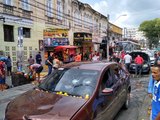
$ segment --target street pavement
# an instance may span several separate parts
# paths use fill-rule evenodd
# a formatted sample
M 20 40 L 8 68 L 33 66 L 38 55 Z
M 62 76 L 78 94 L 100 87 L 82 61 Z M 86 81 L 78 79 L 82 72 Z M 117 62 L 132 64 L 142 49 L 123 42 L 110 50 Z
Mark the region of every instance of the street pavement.
M 141 79 L 134 79 L 134 83 L 133 81 L 132 86 L 133 84 L 132 89 L 131 98 L 132 106 L 130 107 L 131 109 L 126 110 L 128 111 L 122 111 L 116 120 L 124 120 L 123 116 L 125 117 L 127 113 L 129 119 L 127 119 L 125 120 L 149 120 L 148 109 L 149 104 L 150 106 L 151 101 L 147 94 L 148 77 L 145 77 Z M 11 88 L 7 89 L 3 91 L 0 91 L 0 120 L 3 120 L 5 113 L 5 109 L 7 105 L 9 102 L 10 101 L 21 94 L 35 87 L 36 85 L 29 83 L 31 84 L 27 84 Z M 7 84 L 11 85 L 11 78 L 9 77 L 7 77 L 6 82 Z M 42 72 L 41 77 L 41 79 L 48 73 L 46 72 Z M 141 85 L 142 84 L 144 86 L 143 90 Z M 136 118 L 136 119 L 135 118 L 135 114 L 137 114 L 138 114 Z M 137 85 L 140 88 L 138 89 L 137 90 Z M 130 114 L 134 112 L 136 113 L 134 114 Z M 137 84 L 137 82 L 140 83 L 140 84 Z M 143 91 L 143 96 L 142 94 Z M 137 96 L 139 97 L 134 97 Z M 133 103 L 134 100 L 134 105 Z M 136 103 L 136 108 L 135 106 Z M 132 119 L 129 118 L 134 118 Z M 140 94 L 137 94 L 138 93 Z
M 143 76 L 138 78 L 136 77 L 131 77 L 131 86 L 132 90 L 131 88 L 130 103 L 129 108 L 126 110 L 122 109 L 118 114 L 114 120 L 150 120 L 149 117 L 151 115 L 147 113 L 151 111 L 147 109 L 151 104 L 151 98 L 149 97 L 147 92 L 148 90 L 149 75 L 143 75 Z

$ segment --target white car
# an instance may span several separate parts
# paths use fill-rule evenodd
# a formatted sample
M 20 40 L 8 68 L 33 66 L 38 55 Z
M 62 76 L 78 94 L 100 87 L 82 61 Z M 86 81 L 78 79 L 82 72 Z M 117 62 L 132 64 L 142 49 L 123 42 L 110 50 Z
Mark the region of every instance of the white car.
M 153 66 L 155 62 L 154 52 L 150 50 L 146 50 L 148 51 L 141 51 L 147 53 L 149 55 L 150 59 L 150 65 Z

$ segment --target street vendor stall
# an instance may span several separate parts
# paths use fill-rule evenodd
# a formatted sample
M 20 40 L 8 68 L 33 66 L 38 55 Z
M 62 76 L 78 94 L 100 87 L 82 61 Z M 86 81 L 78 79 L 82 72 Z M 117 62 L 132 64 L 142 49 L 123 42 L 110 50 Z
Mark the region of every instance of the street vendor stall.
M 61 60 L 65 63 L 74 61 L 74 57 L 76 54 L 76 48 L 79 48 L 76 46 L 65 45 L 63 46 L 58 46 L 54 48 L 54 51 L 57 56 L 58 54 L 58 58 L 59 56 Z

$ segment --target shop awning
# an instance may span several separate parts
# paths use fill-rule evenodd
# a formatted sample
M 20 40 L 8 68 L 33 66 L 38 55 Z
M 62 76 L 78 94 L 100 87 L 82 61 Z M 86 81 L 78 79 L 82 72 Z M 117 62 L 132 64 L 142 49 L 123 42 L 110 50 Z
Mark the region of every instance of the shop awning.
M 75 46 L 65 45 L 63 46 L 58 46 L 54 48 L 54 50 L 59 51 L 67 49 L 74 49 L 79 47 Z

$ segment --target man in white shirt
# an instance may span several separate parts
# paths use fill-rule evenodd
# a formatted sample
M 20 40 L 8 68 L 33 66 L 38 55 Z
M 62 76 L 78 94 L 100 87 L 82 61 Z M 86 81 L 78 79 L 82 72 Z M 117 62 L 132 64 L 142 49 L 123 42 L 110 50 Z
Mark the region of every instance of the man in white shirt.
M 128 52 L 124 57 L 124 62 L 127 70 L 129 71 L 130 63 L 131 65 L 132 58 L 129 54 Z

